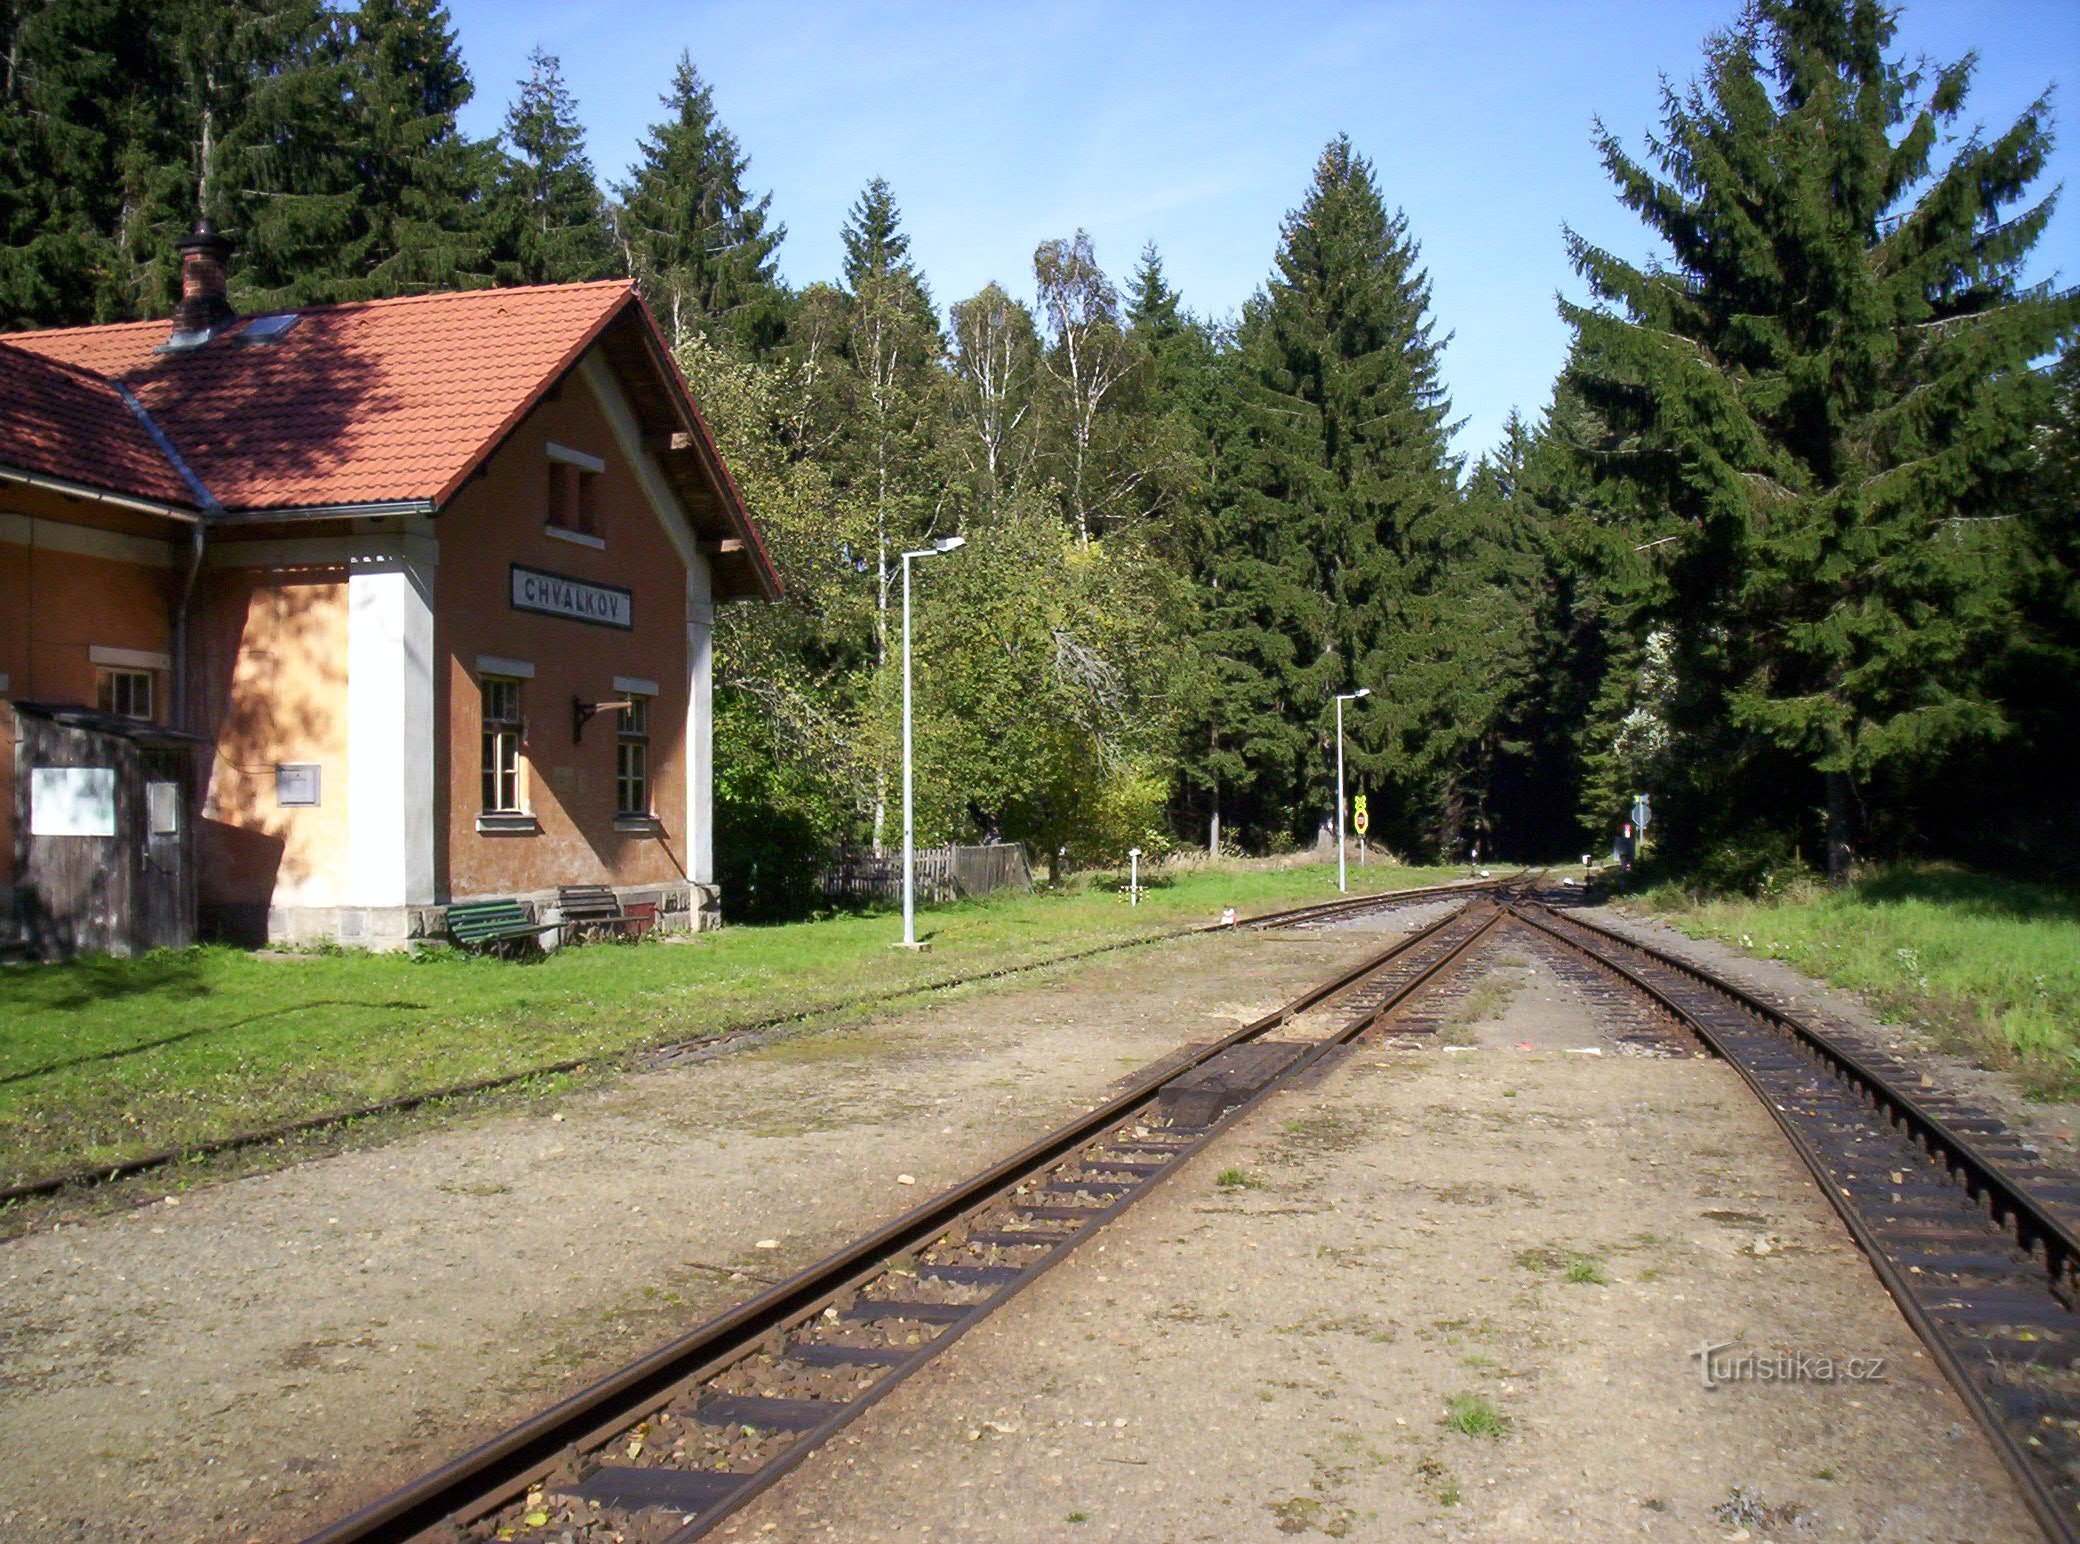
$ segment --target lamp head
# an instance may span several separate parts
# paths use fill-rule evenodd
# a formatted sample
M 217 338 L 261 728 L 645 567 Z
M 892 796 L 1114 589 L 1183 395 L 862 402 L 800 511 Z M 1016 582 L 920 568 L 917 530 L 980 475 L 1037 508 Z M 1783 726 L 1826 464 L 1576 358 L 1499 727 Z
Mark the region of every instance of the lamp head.
M 1352 694 L 1354 699 L 1368 697 L 1372 694 L 1370 688 L 1360 688 Z
M 965 545 L 965 537 L 958 535 L 952 535 L 935 539 L 931 544 L 932 551 L 939 553 L 945 553 L 953 551 Z

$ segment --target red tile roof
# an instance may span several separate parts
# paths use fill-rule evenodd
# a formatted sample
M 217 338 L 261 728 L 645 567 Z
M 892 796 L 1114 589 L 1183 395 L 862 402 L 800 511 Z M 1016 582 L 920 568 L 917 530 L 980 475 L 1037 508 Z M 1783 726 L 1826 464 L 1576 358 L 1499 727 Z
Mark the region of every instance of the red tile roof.
M 744 540 L 753 588 L 776 597 L 781 586 L 762 541 L 652 318 L 628 281 L 463 291 L 305 309 L 271 341 L 243 341 L 256 318 L 241 319 L 198 348 L 161 353 L 170 324 L 158 321 L 17 333 L 0 340 L 0 464 L 194 509 L 205 502 L 122 395 L 126 390 L 188 470 L 225 511 L 277 511 L 415 501 L 440 505 L 594 341 L 627 316 L 610 340 L 643 340 L 638 354 L 620 346 L 625 368 L 657 370 L 670 427 L 689 431 L 724 531 Z
M 129 495 L 155 503 L 193 507 L 194 493 L 111 382 L 0 341 L 0 459 L 25 471 L 71 483 Z
M 626 280 L 586 284 L 464 291 L 306 309 L 280 338 L 264 343 L 242 343 L 243 320 L 198 349 L 159 354 L 169 329 L 162 321 L 12 334 L 8 344 L 126 384 L 217 500 L 229 511 L 440 499 L 488 451 L 623 306 L 635 302 Z

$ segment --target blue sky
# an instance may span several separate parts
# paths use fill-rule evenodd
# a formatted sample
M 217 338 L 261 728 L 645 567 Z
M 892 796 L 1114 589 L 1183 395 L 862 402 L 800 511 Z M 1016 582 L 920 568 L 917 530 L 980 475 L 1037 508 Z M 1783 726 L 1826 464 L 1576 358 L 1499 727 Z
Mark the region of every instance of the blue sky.
M 1374 163 L 1387 202 L 1404 207 L 1432 278 L 1439 331 L 1453 334 L 1444 367 L 1469 455 L 1491 444 L 1512 405 L 1536 413 L 1567 345 L 1553 295 L 1577 289 L 1562 251 L 1562 223 L 1632 256 L 1646 252 L 1645 230 L 1616 204 L 1590 141 L 1597 115 L 1636 149 L 1656 120 L 1660 77 L 1692 78 L 1704 36 L 1733 17 L 1737 0 L 1376 0 L 1372 3 L 903 3 L 885 0 L 669 4 L 653 0 L 450 0 L 478 94 L 464 118 L 471 133 L 494 133 L 534 45 L 560 55 L 603 179 L 622 177 L 682 48 L 689 48 L 789 233 L 779 263 L 796 284 L 836 276 L 843 214 L 870 176 L 891 181 L 922 267 L 943 306 L 994 279 L 1029 297 L 1034 245 L 1084 226 L 1114 278 L 1124 280 L 1145 240 L 1155 239 L 1188 306 L 1218 316 L 1237 308 L 1268 274 L 1283 215 L 1298 201 L 1322 143 L 1344 131 Z M 1946 61 L 1975 48 L 1982 63 L 1966 118 L 1999 130 L 2048 85 L 2062 81 L 2063 139 L 2044 184 L 2078 183 L 2080 5 L 1916 0 L 1905 9 L 1897 51 Z M 2040 249 L 2033 277 L 2080 283 L 2080 216 L 2066 201 Z

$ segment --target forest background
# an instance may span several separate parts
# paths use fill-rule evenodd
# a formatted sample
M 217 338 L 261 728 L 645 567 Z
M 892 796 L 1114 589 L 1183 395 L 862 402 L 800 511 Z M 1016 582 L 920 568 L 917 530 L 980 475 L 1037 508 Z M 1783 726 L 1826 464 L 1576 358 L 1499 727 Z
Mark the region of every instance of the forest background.
M 1974 62 L 1899 58 L 1894 15 L 1867 0 L 1762 0 L 1726 20 L 1643 144 L 1600 140 L 1615 196 L 1641 225 L 1630 253 L 1566 235 L 1587 303 L 1562 305 L 1574 342 L 1546 405 L 1471 464 L 1458 456 L 1420 240 L 1357 145 L 1335 136 L 1296 186 L 1271 273 L 1236 315 L 1189 310 L 1152 245 L 1124 263 L 1077 229 L 1038 244 L 1029 273 L 945 303 L 913 260 L 894 189 L 870 179 L 844 222 L 842 270 L 823 283 L 783 283 L 780 226 L 692 58 L 684 56 L 627 178 L 603 185 L 556 58 L 537 52 L 494 140 L 471 139 L 456 116 L 474 91 L 451 16 L 436 2 L 0 0 L 0 324 L 18 328 L 165 315 L 174 295 L 173 241 L 202 215 L 237 239 L 232 299 L 247 312 L 472 285 L 634 277 L 667 333 L 783 570 L 784 601 L 728 610 L 717 640 L 718 849 L 744 916 L 800 910 L 832 849 L 894 838 L 901 553 L 953 534 L 967 545 L 915 567 L 920 839 L 1003 837 L 1077 865 L 1184 845 L 1274 852 L 1315 841 L 1333 817 L 1334 696 L 1368 687 L 1345 711 L 1352 792 L 1367 793 L 1375 840 L 1408 857 L 1569 856 L 1605 845 L 1634 794 L 1651 791 L 1665 851 L 1733 885 L 1801 861 L 1844 874 L 1862 856 L 1936 852 L 2044 872 L 2080 862 L 2075 472 L 2080 446 L 2075 290 L 2022 278 L 2049 216 L 2050 96 L 1986 129 L 1967 110 Z

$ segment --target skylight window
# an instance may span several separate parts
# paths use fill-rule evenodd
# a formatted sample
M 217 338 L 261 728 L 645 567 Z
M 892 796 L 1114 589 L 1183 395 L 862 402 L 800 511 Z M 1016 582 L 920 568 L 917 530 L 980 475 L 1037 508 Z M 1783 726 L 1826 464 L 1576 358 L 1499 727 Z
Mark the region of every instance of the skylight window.
M 293 312 L 257 317 L 247 324 L 238 335 L 239 341 L 246 343 L 263 343 L 275 341 L 288 332 L 300 319 L 300 313 Z

